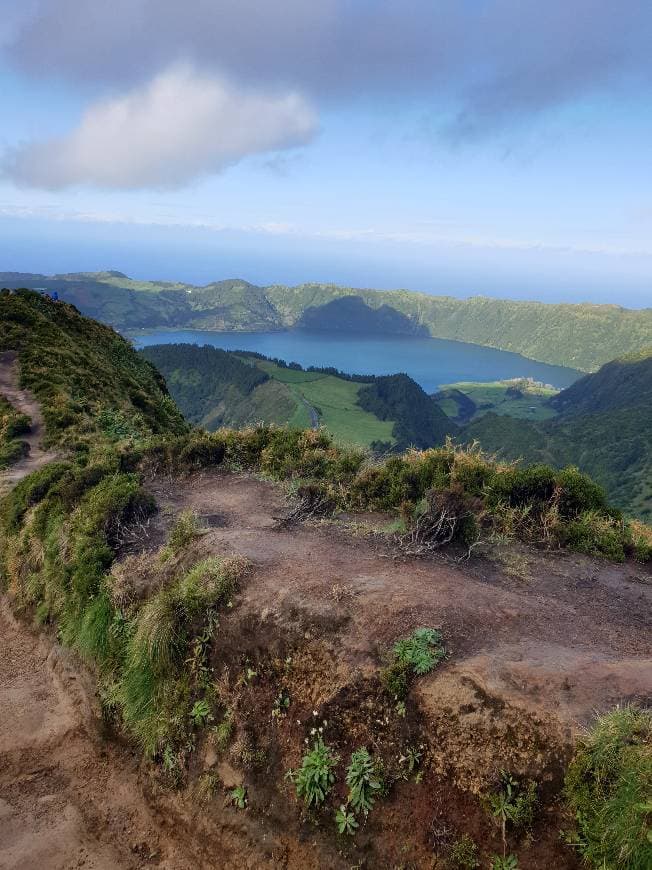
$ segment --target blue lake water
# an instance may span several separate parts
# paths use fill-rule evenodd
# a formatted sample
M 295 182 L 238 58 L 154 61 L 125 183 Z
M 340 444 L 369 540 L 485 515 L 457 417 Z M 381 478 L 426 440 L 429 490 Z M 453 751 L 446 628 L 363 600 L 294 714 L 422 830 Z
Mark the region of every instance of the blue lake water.
M 342 334 L 304 331 L 257 333 L 226 333 L 195 330 L 162 330 L 141 333 L 131 338 L 137 348 L 160 343 L 191 343 L 199 345 L 210 345 L 227 350 L 249 350 L 303 365 L 333 366 L 344 372 L 360 374 L 381 374 L 407 373 L 429 393 L 436 392 L 442 385 L 460 381 L 490 381 L 518 377 L 530 377 L 559 388 L 567 387 L 583 374 L 573 369 L 533 361 L 514 353 L 454 341 L 426 338 Z

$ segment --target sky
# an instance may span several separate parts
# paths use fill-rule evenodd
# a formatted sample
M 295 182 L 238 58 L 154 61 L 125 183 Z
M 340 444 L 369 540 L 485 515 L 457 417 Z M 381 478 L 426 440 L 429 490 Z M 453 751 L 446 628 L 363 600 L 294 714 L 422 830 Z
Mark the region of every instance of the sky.
M 652 5 L 643 0 L 339 0 L 0 0 L 0 271 L 54 272 L 117 269 L 136 277 L 201 282 L 237 276 L 262 284 L 319 281 L 383 288 L 402 287 L 436 293 L 615 303 L 632 307 L 652 306 Z

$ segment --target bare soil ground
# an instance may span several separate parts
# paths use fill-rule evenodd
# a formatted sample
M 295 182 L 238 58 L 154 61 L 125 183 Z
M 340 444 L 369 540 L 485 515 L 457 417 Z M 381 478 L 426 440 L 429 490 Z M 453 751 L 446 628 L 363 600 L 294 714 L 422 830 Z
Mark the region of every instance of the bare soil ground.
M 527 566 L 527 577 L 513 576 L 498 563 L 484 558 L 458 564 L 448 560 L 397 558 L 384 543 L 358 529 L 356 534 L 331 522 L 277 529 L 275 520 L 287 508 L 279 487 L 250 477 L 216 472 L 169 484 L 158 480 L 152 488 L 164 510 L 160 522 L 189 507 L 208 519 L 209 532 L 202 538 L 202 548 L 208 552 L 245 555 L 257 566 L 238 606 L 255 614 L 270 613 L 288 627 L 296 627 L 298 619 L 324 629 L 337 626 L 340 656 L 347 665 L 364 669 L 377 667 L 378 651 L 417 626 L 428 625 L 442 629 L 452 658 L 443 670 L 421 681 L 423 695 L 445 675 L 469 676 L 510 699 L 555 715 L 571 729 L 587 723 L 595 711 L 626 700 L 652 700 L 652 572 L 635 562 L 619 565 L 574 554 L 541 552 L 523 548 L 521 559 Z M 341 601 L 337 587 L 345 587 Z
M 0 869 L 5 870 L 71 870 L 128 870 L 153 865 L 174 870 L 196 866 L 173 845 L 143 798 L 134 758 L 125 750 L 103 739 L 98 728 L 99 719 L 83 676 L 70 655 L 44 637 L 37 637 L 13 617 L 5 599 L 0 603 L 0 632 L 3 648 L 0 660 Z
M 254 567 L 232 609 L 220 622 L 219 654 L 233 659 L 285 653 L 291 645 L 303 648 L 293 665 L 292 713 L 279 723 L 271 720 L 272 688 L 262 683 L 242 704 L 253 725 L 270 733 L 276 755 L 262 772 L 250 774 L 250 809 L 239 813 L 218 797 L 204 809 L 189 794 L 174 794 L 123 746 L 102 736 L 86 678 L 68 654 L 15 621 L 4 604 L 0 613 L 3 652 L 0 663 L 0 864 L 2 870 L 163 867 L 169 870 L 248 867 L 321 868 L 434 868 L 434 846 L 461 819 L 488 851 L 500 851 L 500 838 L 478 808 L 476 795 L 501 765 L 518 770 L 536 743 L 548 782 L 558 781 L 574 733 L 598 711 L 628 700 L 652 701 L 652 574 L 637 564 L 614 565 L 574 555 L 521 550 L 502 562 L 479 559 L 463 564 L 442 560 L 397 559 L 380 538 L 363 529 L 327 522 L 278 529 L 276 520 L 287 508 L 281 488 L 248 476 L 216 471 L 181 480 L 155 479 L 150 485 L 162 508 L 143 546 L 158 547 L 178 511 L 191 508 L 203 517 L 208 530 L 196 544 L 197 556 L 210 553 L 247 555 Z M 374 810 L 355 847 L 300 820 L 291 792 L 277 772 L 298 762 L 311 709 L 328 719 L 335 736 L 346 728 L 387 741 L 368 678 L 377 671 L 383 652 L 398 637 L 419 626 L 441 627 L 451 657 L 415 685 L 415 700 L 432 764 L 420 786 L 400 782 Z M 579 867 L 575 854 L 558 841 L 561 818 L 553 806 L 518 853 L 526 870 Z M 395 724 L 397 740 L 413 726 L 416 707 L 413 703 L 406 719 Z M 194 775 L 216 763 L 200 745 Z M 242 775 L 221 761 L 218 769 L 225 785 Z
M 44 450 L 41 445 L 44 430 L 42 413 L 38 403 L 29 391 L 20 389 L 17 354 L 12 350 L 0 354 L 0 391 L 14 407 L 31 418 L 32 423 L 30 432 L 20 438 L 30 446 L 28 455 L 4 471 L 0 471 L 0 494 L 34 471 L 57 458 L 56 453 Z

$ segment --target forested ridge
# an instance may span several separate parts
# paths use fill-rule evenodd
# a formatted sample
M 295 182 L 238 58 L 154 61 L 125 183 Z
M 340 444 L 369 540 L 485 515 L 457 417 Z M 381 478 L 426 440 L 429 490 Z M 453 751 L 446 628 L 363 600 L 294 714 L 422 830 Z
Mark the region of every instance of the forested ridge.
M 594 372 L 604 363 L 652 344 L 652 308 L 632 311 L 615 305 L 575 304 L 551 304 L 496 299 L 478 296 L 465 299 L 400 290 L 381 291 L 320 284 L 258 286 L 236 278 L 199 286 L 177 283 L 133 280 L 116 271 L 49 276 L 18 273 L 0 273 L 0 285 L 14 288 L 24 286 L 55 290 L 84 313 L 122 330 L 149 328 L 189 328 L 229 331 L 264 331 L 297 328 L 349 330 L 356 327 L 378 334 L 407 334 L 457 340 L 514 352 L 539 361 Z

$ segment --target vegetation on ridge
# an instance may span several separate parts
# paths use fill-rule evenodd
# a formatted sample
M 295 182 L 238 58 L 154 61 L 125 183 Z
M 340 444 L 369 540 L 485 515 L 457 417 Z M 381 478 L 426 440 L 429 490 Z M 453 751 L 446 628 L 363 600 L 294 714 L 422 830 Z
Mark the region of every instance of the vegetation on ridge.
M 593 372 L 602 364 L 621 355 L 638 351 L 652 342 L 652 308 L 632 311 L 611 305 L 575 304 L 550 304 L 477 297 L 461 299 L 402 290 L 390 291 L 363 290 L 328 284 L 304 284 L 293 287 L 281 285 L 259 287 L 238 279 L 215 282 L 201 287 L 176 283 L 135 281 L 117 272 L 48 276 L 0 272 L 0 285 L 11 287 L 30 286 L 54 290 L 87 314 L 120 329 L 181 327 L 230 331 L 264 331 L 294 328 L 310 308 L 310 327 L 325 328 L 331 323 L 332 302 L 344 299 L 359 300 L 373 312 L 364 319 L 374 332 L 381 328 L 467 342 L 515 352 L 540 361 Z M 376 315 L 382 309 L 386 316 Z
M 33 393 L 41 404 L 46 432 L 46 443 L 64 446 L 68 449 L 98 449 L 99 442 L 109 443 L 156 434 L 180 433 L 188 429 L 181 415 L 169 396 L 163 379 L 152 365 L 137 355 L 129 343 L 110 328 L 84 317 L 72 306 L 29 291 L 14 293 L 0 293 L 0 351 L 15 350 L 19 355 L 21 385 Z
M 21 440 L 20 436 L 29 433 L 31 425 L 31 419 L 26 415 L 21 413 L 15 408 L 10 403 L 5 397 L 0 394 L 0 471 L 22 458 L 28 451 L 28 444 Z
M 522 459 L 527 463 L 542 462 L 557 467 L 574 463 L 604 487 L 613 503 L 628 513 L 649 522 L 652 518 L 652 352 L 648 351 L 609 362 L 596 373 L 585 377 L 550 399 L 550 404 L 558 414 L 554 419 L 535 422 L 514 419 L 490 413 L 472 421 L 464 431 L 464 438 L 470 442 L 478 440 L 486 450 L 496 453 L 505 460 Z

